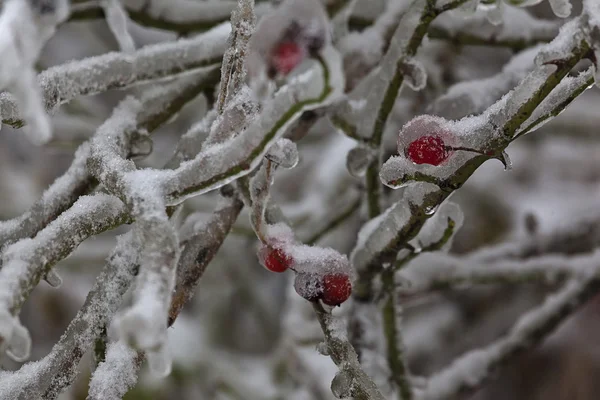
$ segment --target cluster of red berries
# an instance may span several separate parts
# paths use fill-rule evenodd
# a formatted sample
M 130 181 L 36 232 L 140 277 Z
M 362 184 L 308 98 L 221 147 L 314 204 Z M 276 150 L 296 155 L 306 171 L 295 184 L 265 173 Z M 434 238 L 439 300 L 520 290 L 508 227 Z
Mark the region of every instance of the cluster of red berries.
M 316 301 L 320 300 L 324 303 L 331 306 L 338 306 L 344 302 L 350 297 L 352 289 L 352 284 L 348 275 L 340 272 L 327 273 L 322 276 L 300 272 L 296 274 L 295 284 L 295 288 L 298 294 L 307 300 L 312 301 Z M 293 263 L 293 259 L 282 250 L 277 248 L 268 247 L 265 253 L 263 262 L 265 267 L 270 271 L 280 273 L 292 268 Z
M 405 151 L 405 155 L 413 162 L 416 164 L 428 164 L 436 166 L 440 165 L 443 162 L 450 156 L 450 147 L 446 145 L 441 137 L 437 135 L 425 135 L 415 140 L 409 144 Z

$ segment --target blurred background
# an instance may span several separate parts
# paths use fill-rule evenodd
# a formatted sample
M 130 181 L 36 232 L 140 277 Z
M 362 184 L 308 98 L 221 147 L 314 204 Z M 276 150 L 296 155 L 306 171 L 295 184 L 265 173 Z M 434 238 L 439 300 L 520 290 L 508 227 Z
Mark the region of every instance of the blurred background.
M 137 387 L 126 396 L 127 400 L 156 399 L 290 399 L 334 399 L 328 386 L 337 370 L 329 358 L 315 351 L 323 337 L 309 303 L 297 296 L 292 287 L 292 273 L 271 274 L 256 261 L 257 241 L 245 210 L 202 280 L 194 298 L 169 331 L 169 343 L 175 359 L 172 375 L 159 380 L 144 371 Z M 591 223 L 573 231 L 581 237 L 597 235 L 592 226 L 600 226 L 600 91 L 595 87 L 581 96 L 558 118 L 511 145 L 508 150 L 514 168 L 506 172 L 500 162 L 488 161 L 452 198 L 464 211 L 465 221 L 453 244 L 452 253 L 464 254 L 537 235 L 546 235 L 582 220 Z M 519 285 L 490 285 L 439 291 L 405 299 L 405 339 L 411 370 L 416 376 L 426 376 L 446 366 L 461 352 L 489 343 L 507 331 L 522 312 L 540 302 L 553 286 L 527 284 Z M 600 298 L 587 304 L 538 347 L 502 368 L 490 383 L 472 397 L 478 400 L 513 399 L 598 399 L 600 364 Z M 127 91 L 114 91 L 97 96 L 79 98 L 64 106 L 53 118 L 55 141 L 44 147 L 33 147 L 20 131 L 4 126 L 0 132 L 0 219 L 9 219 L 27 210 L 51 182 L 66 170 L 78 145 L 90 137 Z M 329 211 L 352 204 L 362 185 L 346 171 L 346 155 L 355 143 L 334 130 L 328 123 L 320 122 L 298 144 L 301 160 L 297 168 L 278 172 L 272 194 L 302 239 L 309 239 Z M 57 267 L 64 284 L 57 290 L 42 282 L 24 306 L 21 321 L 31 332 L 33 343 L 32 361 L 47 355 L 79 308 L 115 242 L 115 236 L 127 230 L 122 228 L 91 238 Z M 385 134 L 388 153 L 393 155 L 398 129 L 413 116 L 425 113 L 432 102 L 456 82 L 485 78 L 497 74 L 515 52 L 510 49 L 457 45 L 445 40 L 429 39 L 418 53 L 428 73 L 428 88 L 418 93 L 403 89 Z M 104 20 L 65 23 L 46 47 L 39 62 L 39 70 L 68 61 L 119 50 Z M 160 167 L 171 156 L 180 135 L 206 112 L 207 102 L 202 96 L 186 106 L 178 117 L 153 134 L 154 151 L 138 165 Z M 348 254 L 367 215 L 360 206 L 337 228 L 317 241 Z M 129 28 L 137 47 L 177 38 L 174 34 L 130 24 Z M 91 360 L 84 358 L 79 379 L 60 399 L 86 399 Z M 193 212 L 211 213 L 217 196 L 210 194 L 186 201 L 184 216 Z M 357 15 L 382 11 L 385 0 L 359 0 Z M 526 9 L 540 19 L 555 19 L 547 2 Z M 3 369 L 15 369 L 19 366 L 4 356 L 0 361 Z M 573 15 L 578 15 L 581 7 L 576 0 Z M 390 202 L 401 194 L 388 192 Z

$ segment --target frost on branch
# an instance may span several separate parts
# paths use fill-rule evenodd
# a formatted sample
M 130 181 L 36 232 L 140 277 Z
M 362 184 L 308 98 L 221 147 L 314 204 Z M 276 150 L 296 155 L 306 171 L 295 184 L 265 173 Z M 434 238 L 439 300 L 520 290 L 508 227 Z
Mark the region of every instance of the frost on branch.
M 584 8 L 584 13 L 583 17 L 584 25 L 584 31 L 588 39 L 595 54 L 596 63 L 595 64 L 595 79 L 596 85 L 600 87 L 600 67 L 598 66 L 598 62 L 600 55 L 600 6 L 598 3 L 591 0 L 583 0 Z
M 98 400 L 102 399 L 111 400 L 118 400 L 122 399 L 129 389 L 137 383 L 138 364 L 136 360 L 137 353 L 122 342 L 109 343 L 105 361 L 101 363 L 95 370 L 91 379 L 87 400 Z
M 24 117 L 29 126 L 27 130 L 28 135 L 33 142 L 39 144 L 47 142 L 51 136 L 51 128 L 49 119 L 45 112 L 44 101 L 37 83 L 34 67 L 40 52 L 48 39 L 54 34 L 56 26 L 67 17 L 69 4 L 67 0 L 53 0 L 42 2 L 31 0 L 8 0 L 3 3 L 0 18 L 0 50 L 3 60 L 0 70 L 0 89 L 7 89 L 15 96 Z M 2 119 L 11 119 L 1 110 Z
M 535 18 L 526 10 L 508 6 L 501 7 L 500 24 L 496 25 L 490 23 L 485 16 L 485 12 L 478 10 L 472 15 L 463 16 L 459 11 L 445 13 L 439 16 L 432 24 L 429 35 L 438 38 L 446 38 L 459 43 L 470 44 L 485 44 L 506 46 L 517 50 L 541 42 L 548 42 L 556 36 L 559 26 L 557 22 L 550 20 L 543 20 Z
M 175 42 L 167 42 L 147 46 L 129 54 L 121 53 L 109 53 L 80 60 L 73 61 L 50 68 L 39 74 L 37 80 L 41 88 L 46 109 L 52 111 L 62 104 L 70 101 L 81 95 L 91 95 L 117 88 L 125 88 L 151 80 L 168 78 L 187 71 L 215 65 L 220 61 L 226 46 L 227 36 L 230 30 L 229 24 L 223 24 L 204 34 L 190 39 L 181 39 Z M 12 96 L 6 93 L 0 93 L 0 113 L 5 124 L 20 126 L 23 115 Z

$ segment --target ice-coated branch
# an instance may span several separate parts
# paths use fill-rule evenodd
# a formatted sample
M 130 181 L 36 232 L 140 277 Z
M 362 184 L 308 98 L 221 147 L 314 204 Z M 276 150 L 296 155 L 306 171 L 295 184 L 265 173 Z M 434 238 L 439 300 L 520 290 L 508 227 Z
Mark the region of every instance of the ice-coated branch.
M 383 326 L 387 348 L 387 358 L 391 373 L 391 378 L 396 385 L 398 392 L 398 399 L 403 400 L 409 400 L 413 398 L 413 389 L 409 377 L 409 371 L 405 357 L 404 342 L 402 332 L 402 326 L 403 308 L 399 297 L 396 283 L 398 270 L 402 270 L 409 262 L 424 253 L 447 249 L 456 230 L 462 225 L 463 219 L 462 213 L 456 204 L 447 202 L 440 209 L 433 218 L 428 221 L 415 240 L 415 244 L 409 244 L 397 261 L 383 270 L 381 279 L 382 287 L 385 298 L 382 310 Z
M 210 31 L 193 38 L 147 46 L 132 53 L 110 53 L 51 67 L 38 75 L 38 82 L 42 91 L 46 110 L 51 112 L 61 105 L 81 95 L 92 95 L 112 89 L 120 89 L 151 80 L 168 78 L 184 72 L 217 65 L 221 61 L 230 29 L 230 24 L 223 24 Z M 23 115 L 12 95 L 2 91 L 0 95 L 0 114 L 4 123 L 16 127 L 24 126 Z
M 228 41 L 228 47 L 224 54 L 221 70 L 221 78 L 219 95 L 217 101 L 217 109 L 219 113 L 223 112 L 227 100 L 238 91 L 246 76 L 246 72 L 244 64 L 248 50 L 248 45 L 256 23 L 256 16 L 254 10 L 254 0 L 244 0 L 239 2 L 238 7 L 232 12 L 231 21 L 232 29 Z
M 367 142 L 379 152 L 385 126 L 403 84 L 407 83 L 416 90 L 422 89 L 425 85 L 426 76 L 422 66 L 415 62 L 414 58 L 433 20 L 444 11 L 460 6 L 467 0 L 461 0 L 446 4 L 444 8 L 436 8 L 436 0 L 415 0 L 401 16 L 386 53 L 381 62 L 381 66 L 370 73 L 348 96 L 347 100 L 340 104 L 331 118 L 334 125 L 351 137 Z M 380 154 L 368 166 L 365 177 L 369 215 L 372 218 L 380 214 L 381 185 L 378 177 L 380 161 Z
M 502 7 L 501 14 L 502 23 L 498 25 L 491 24 L 483 11 L 476 11 L 473 16 L 466 17 L 450 13 L 445 13 L 435 20 L 429 28 L 428 36 L 433 39 L 441 39 L 464 45 L 479 45 L 508 47 L 516 51 L 522 50 L 537 44 L 550 42 L 557 35 L 560 25 L 555 21 L 537 19 L 524 9 L 513 7 Z
M 66 172 L 49 187 L 31 209 L 20 216 L 7 221 L 0 221 L 0 245 L 5 245 L 27 237 L 32 237 L 50 222 L 67 209 L 82 195 L 87 193 L 96 186 L 97 182 L 87 171 L 87 163 L 89 156 L 89 143 L 84 143 L 77 150 L 71 165 Z M 173 116 L 189 101 L 202 91 L 211 87 L 218 76 L 219 72 L 217 68 L 197 73 L 194 84 L 189 86 L 186 90 L 174 93 L 170 96 L 161 96 L 147 101 L 135 116 L 135 124 L 139 130 L 153 131 Z M 98 129 L 116 133 L 131 126 L 124 123 L 117 108 L 111 117 L 106 120 Z
M 465 152 L 454 156 L 463 158 L 459 161 L 438 166 L 428 165 L 415 165 L 403 156 L 393 157 L 382 167 L 381 175 L 382 181 L 393 188 L 416 179 L 424 182 L 406 189 L 401 200 L 379 217 L 371 221 L 361 230 L 358 243 L 352 255 L 352 263 L 357 269 L 359 276 L 354 293 L 356 299 L 367 302 L 373 295 L 372 279 L 380 271 L 382 263 L 393 262 L 398 251 L 420 231 L 424 224 L 440 205 L 452 192 L 460 187 L 483 162 L 487 160 L 490 156 Z M 540 65 L 525 78 L 518 87 L 494 105 L 480 117 L 472 117 L 461 120 L 475 130 L 474 138 L 485 141 L 485 134 L 494 144 L 490 147 L 497 152 L 510 143 L 518 129 L 533 113 L 536 108 L 552 91 L 579 60 L 587 54 L 587 44 L 577 35 L 578 21 L 574 20 L 566 25 L 557 39 L 547 46 L 542 54 L 553 54 L 552 50 L 560 51 L 562 57 L 550 65 L 544 64 Z M 414 122 L 418 128 L 422 122 L 416 118 Z M 395 173 L 400 173 L 403 177 L 398 180 Z M 451 130 L 460 133 L 463 129 Z M 403 133 L 405 138 L 410 132 Z
M 126 222 L 128 218 L 123 205 L 118 199 L 107 195 L 81 196 L 68 211 L 63 213 L 43 229 L 32 239 L 24 239 L 11 245 L 3 251 L 3 265 L 0 271 L 0 309 L 17 316 L 23 303 L 42 278 L 48 273 L 53 265 L 67 256 L 82 242 L 89 237 Z M 2 337 L 1 340 L 10 341 L 10 337 Z
M 129 17 L 138 24 L 145 26 L 177 32 L 183 34 L 207 30 L 223 22 L 227 21 L 236 5 L 237 1 L 211 1 L 199 3 L 195 1 L 185 0 L 170 1 L 160 0 L 143 1 L 135 0 L 123 0 L 123 6 Z M 106 9 L 91 1 L 73 5 L 70 21 L 75 21 L 105 18 Z
M 164 185 L 167 202 L 171 204 L 178 203 L 189 197 L 211 191 L 247 174 L 258 165 L 270 147 L 303 112 L 325 106 L 340 94 L 343 84 L 339 56 L 332 47 L 327 47 L 318 61 L 318 66 L 295 78 L 275 94 L 274 98 L 263 107 L 259 118 L 254 119 L 248 127 L 239 135 L 224 143 L 209 147 L 200 152 L 194 160 L 184 163 L 176 171 L 160 173 Z
M 51 128 L 49 119 L 44 110 L 44 105 L 38 84 L 35 79 L 35 72 L 34 65 L 45 43 L 54 34 L 56 26 L 66 18 L 69 12 L 69 0 L 51 0 L 46 7 L 40 6 L 33 1 L 23 0 L 6 0 L 2 6 L 0 17 L 0 52 L 4 61 L 0 64 L 0 90 L 8 89 L 14 97 L 14 104 L 18 104 L 22 111 L 23 118 L 31 125 L 26 131 L 31 141 L 38 144 L 46 143 L 51 137 Z M 0 107 L 0 114 L 3 120 L 7 118 L 4 107 Z
M 320 324 L 325 335 L 325 342 L 329 355 L 334 362 L 340 369 L 340 371 L 332 383 L 332 389 L 337 398 L 349 397 L 351 396 L 358 400 L 384 400 L 384 397 L 371 379 L 362 369 L 357 356 L 356 352 L 346 337 L 345 326 L 339 319 L 335 317 L 329 312 L 325 311 L 320 304 L 314 302 L 313 306 Z
M 123 6 L 119 0 L 102 0 L 101 5 L 106 16 L 106 20 L 108 25 L 119 45 L 120 50 L 126 53 L 131 53 L 135 51 L 135 44 L 127 29 L 128 17 Z
M 188 238 L 183 242 L 184 246 L 180 256 L 174 293 L 169 312 L 168 325 L 172 325 L 184 306 L 192 297 L 197 286 L 209 263 L 213 259 L 232 227 L 243 207 L 243 203 L 236 194 L 230 193 L 231 197 L 224 197 L 208 221 L 200 227 Z
M 0 374 L 3 390 L 2 394 L 8 396 L 2 398 L 19 399 L 43 398 L 48 400 L 55 399 L 65 387 L 71 384 L 76 374 L 79 362 L 82 357 L 92 346 L 96 337 L 100 335 L 102 329 L 117 310 L 121 303 L 122 297 L 128 289 L 139 266 L 138 258 L 137 243 L 133 235 L 129 233 L 119 238 L 116 247 L 110 256 L 104 269 L 97 279 L 88 295 L 84 304 L 70 324 L 61 338 L 48 355 L 39 361 L 26 364 L 17 371 L 13 372 L 4 372 Z
M 191 236 L 184 239 L 181 244 L 184 246 L 177 270 L 177 281 L 169 312 L 168 326 L 172 326 L 183 307 L 193 296 L 196 288 L 209 263 L 213 259 L 241 211 L 243 204 L 235 194 L 231 196 L 224 198 L 207 221 L 191 233 Z M 145 357 L 143 352 L 133 350 L 123 342 L 119 341 L 111 344 L 106 354 L 105 362 L 100 365 L 93 375 L 90 383 L 89 400 L 112 399 L 116 400 L 121 398 L 137 381 L 139 370 Z
M 87 172 L 86 164 L 89 153 L 89 143 L 84 143 L 76 151 L 71 165 L 65 173 L 60 177 L 47 189 L 39 200 L 26 212 L 20 216 L 6 221 L 0 221 L 0 245 L 6 245 L 34 235 L 69 207 L 82 195 L 87 193 L 95 184 Z
M 408 293 L 423 292 L 457 286 L 462 288 L 466 285 L 479 284 L 534 282 L 546 282 L 551 283 L 567 279 L 580 279 L 596 269 L 600 258 L 597 250 L 591 254 L 573 256 L 559 255 L 550 255 L 531 258 L 523 260 L 512 260 L 484 261 L 475 257 L 463 258 L 437 254 L 424 254 L 409 264 L 399 272 L 398 277 L 409 284 L 401 292 Z
M 582 279 L 568 281 L 559 292 L 548 296 L 543 304 L 522 315 L 507 335 L 489 345 L 484 348 L 470 351 L 452 362 L 449 367 L 437 373 L 430 378 L 423 392 L 416 397 L 420 400 L 450 399 L 461 393 L 471 392 L 481 386 L 495 369 L 516 355 L 538 344 L 551 333 L 576 309 L 598 292 L 600 285 L 600 280 L 593 269 Z

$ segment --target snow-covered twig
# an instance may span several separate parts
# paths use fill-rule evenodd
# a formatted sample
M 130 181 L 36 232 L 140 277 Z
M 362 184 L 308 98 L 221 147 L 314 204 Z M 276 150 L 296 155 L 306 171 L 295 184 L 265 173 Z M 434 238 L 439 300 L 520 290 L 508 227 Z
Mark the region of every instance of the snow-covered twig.
M 482 261 L 472 257 L 468 258 L 453 257 L 439 254 L 424 254 L 399 272 L 398 278 L 408 283 L 405 288 L 401 289 L 403 293 L 409 294 L 428 291 L 456 286 L 461 287 L 474 284 L 481 284 L 535 282 L 545 282 L 552 283 L 556 281 L 568 279 L 580 279 L 595 271 L 599 263 L 598 250 L 589 255 L 585 254 L 574 256 L 549 255 L 522 260 L 512 260 L 489 262 Z
M 541 306 L 537 307 L 521 316 L 508 334 L 484 348 L 470 351 L 457 359 L 447 368 L 437 373 L 430 378 L 424 390 L 416 397 L 420 400 L 449 399 L 460 393 L 473 391 L 482 385 L 496 368 L 516 355 L 536 345 L 542 341 L 577 308 L 597 293 L 600 286 L 600 280 L 596 274 L 590 272 L 584 279 L 568 281 L 558 293 L 549 295 Z
M 331 358 L 340 369 L 340 371 L 332 384 L 332 388 L 334 392 L 339 394 L 339 398 L 351 396 L 358 400 L 384 400 L 383 396 L 372 380 L 362 369 L 355 350 L 346 337 L 345 326 L 341 321 L 329 312 L 325 311 L 320 304 L 314 302 L 314 308 L 318 319 L 324 333 L 327 350 Z
M 66 18 L 69 12 L 69 2 L 65 0 L 52 0 L 45 6 L 28 1 L 16 0 L 6 0 L 2 6 L 0 17 L 0 53 L 3 57 L 3 61 L 0 66 L 0 90 L 9 89 L 14 97 L 14 105 L 19 104 L 23 118 L 31 125 L 26 131 L 31 141 L 40 144 L 46 143 L 51 137 L 51 128 L 49 119 L 44 111 L 44 104 L 39 86 L 35 79 L 34 65 L 45 43 L 54 34 L 56 26 Z M 3 120 L 12 118 L 6 112 L 5 107 L 0 107 L 0 115 Z M 0 96 L 6 96 L 6 93 L 0 93 Z
M 435 0 L 415 0 L 402 15 L 387 51 L 381 62 L 381 67 L 374 70 L 348 95 L 347 100 L 340 104 L 331 118 L 332 122 L 347 135 L 361 141 L 365 141 L 380 152 L 381 143 L 385 126 L 403 84 L 409 84 L 413 89 L 420 90 L 425 86 L 425 73 L 422 66 L 413 60 L 432 21 L 443 12 L 463 4 L 466 0 L 453 1 L 442 8 L 437 8 Z M 378 177 L 381 154 L 368 165 L 365 177 L 369 215 L 372 219 L 381 213 L 381 184 Z M 356 109 L 355 103 L 370 105 Z
M 194 295 L 194 291 L 209 263 L 218 251 L 242 209 L 243 204 L 235 194 L 231 193 L 231 196 L 223 199 L 208 221 L 194 232 L 192 236 L 185 240 L 177 269 L 177 276 L 173 298 L 170 307 L 168 324 L 172 325 L 184 306 Z
M 199 3 L 195 1 L 185 0 L 168 1 L 160 0 L 141 1 L 137 0 L 123 0 L 123 5 L 129 17 L 138 24 L 145 26 L 177 32 L 183 35 L 192 32 L 205 31 L 227 20 L 237 4 L 237 1 L 211 1 Z M 75 3 L 69 21 L 75 21 L 105 18 L 105 10 L 99 5 L 92 1 Z
M 239 2 L 238 7 L 232 12 L 231 21 L 232 29 L 228 41 L 228 47 L 224 54 L 221 69 L 221 74 L 220 89 L 217 101 L 217 112 L 222 113 L 224 109 L 226 101 L 238 91 L 247 74 L 244 65 L 248 48 L 248 44 L 256 23 L 256 16 L 254 10 L 254 0 L 245 0 Z
M 5 245 L 27 237 L 33 236 L 64 211 L 68 209 L 80 195 L 89 193 L 96 185 L 95 179 L 87 172 L 87 164 L 89 156 L 89 143 L 84 143 L 77 150 L 71 165 L 63 176 L 59 177 L 44 193 L 39 201 L 34 204 L 31 209 L 20 216 L 6 221 L 0 221 L 0 244 Z M 135 116 L 135 124 L 139 130 L 152 132 L 178 112 L 185 104 L 203 90 L 210 88 L 218 74 L 218 69 L 212 71 L 202 72 L 195 76 L 194 85 L 190 85 L 187 90 L 176 93 L 170 93 L 174 96 L 161 96 L 149 99 L 143 105 Z M 128 127 L 121 118 L 118 109 L 97 130 L 116 133 Z
M 466 17 L 452 13 L 445 13 L 434 21 L 429 29 L 428 36 L 433 39 L 442 39 L 463 45 L 479 45 L 508 47 L 516 51 L 522 50 L 535 44 L 550 42 L 558 34 L 559 23 L 551 20 L 543 20 L 535 18 L 527 11 L 521 8 L 507 6 L 502 8 L 501 13 L 502 23 L 498 25 L 491 24 L 483 10 L 475 11 L 474 15 Z
M 77 372 L 77 367 L 81 358 L 92 346 L 102 329 L 117 310 L 121 304 L 122 298 L 132 282 L 135 273 L 139 265 L 137 248 L 138 244 L 132 234 L 128 233 L 119 238 L 117 245 L 110 256 L 106 266 L 98 277 L 85 302 L 59 341 L 48 355 L 39 361 L 26 364 L 15 372 L 3 372 L 0 376 L 3 390 L 1 394 L 3 399 L 34 398 L 55 399 L 65 387 L 71 384 Z
M 137 383 L 137 376 L 140 365 L 137 352 L 130 348 L 124 343 L 120 341 L 109 344 L 106 354 L 106 359 L 96 368 L 90 381 L 87 400 L 121 400 L 128 390 Z
M 18 314 L 23 303 L 42 278 L 49 273 L 53 265 L 67 256 L 84 240 L 91 236 L 126 222 L 128 218 L 122 203 L 116 198 L 107 195 L 81 196 L 68 211 L 63 213 L 44 228 L 32 239 L 24 239 L 11 245 L 4 250 L 2 268 L 0 272 L 0 309 L 4 312 L 9 312 L 14 316 Z M 5 341 L 11 340 L 3 335 L 0 340 Z
M 108 25 L 119 45 L 121 51 L 127 53 L 131 53 L 135 51 L 135 44 L 127 29 L 128 16 L 123 6 L 119 0 L 102 0 L 101 5 L 106 16 L 106 20 Z
M 220 62 L 226 47 L 226 42 L 230 29 L 230 24 L 223 24 L 210 31 L 192 39 L 181 39 L 175 42 L 162 43 L 148 46 L 129 54 L 123 53 L 110 53 L 64 64 L 48 69 L 38 75 L 38 82 L 42 90 L 46 110 L 51 112 L 61 105 L 81 95 L 92 95 L 112 89 L 121 89 L 151 80 L 169 78 L 185 72 L 206 67 L 215 66 Z M 16 127 L 24 126 L 23 115 L 12 95 L 2 91 L 0 95 L 0 114 L 4 123 Z

